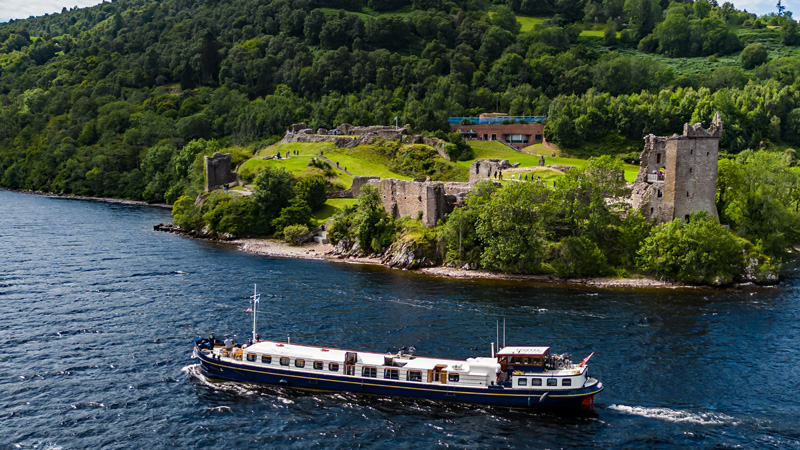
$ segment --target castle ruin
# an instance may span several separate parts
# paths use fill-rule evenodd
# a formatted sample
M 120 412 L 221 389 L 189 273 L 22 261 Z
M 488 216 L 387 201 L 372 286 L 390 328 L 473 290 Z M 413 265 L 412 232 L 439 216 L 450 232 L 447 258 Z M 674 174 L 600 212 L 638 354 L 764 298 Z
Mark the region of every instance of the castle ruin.
M 355 177 L 349 195 L 356 198 L 365 184 L 370 184 L 376 186 L 379 192 L 384 210 L 391 216 L 395 218 L 406 217 L 419 217 L 425 226 L 432 227 L 440 220 L 444 219 L 455 207 L 462 206 L 467 193 L 472 189 L 473 185 L 469 183 L 453 182 L 437 182 L 427 179 L 410 180 L 388 179 L 381 179 L 377 177 Z
M 645 146 L 640 158 L 640 170 L 635 181 L 631 198 L 633 207 L 641 211 L 645 218 L 656 223 L 669 222 L 676 218 L 688 219 L 691 213 L 698 211 L 706 211 L 718 219 L 718 215 L 715 202 L 716 198 L 717 169 L 719 142 L 723 129 L 721 118 L 717 112 L 707 130 L 699 123 L 693 125 L 685 124 L 683 134 L 669 137 L 658 137 L 651 134 L 645 137 Z
M 212 157 L 204 156 L 205 170 L 205 191 L 208 192 L 220 186 L 224 186 L 238 181 L 238 175 L 231 171 L 231 153 L 222 153 L 216 152 Z

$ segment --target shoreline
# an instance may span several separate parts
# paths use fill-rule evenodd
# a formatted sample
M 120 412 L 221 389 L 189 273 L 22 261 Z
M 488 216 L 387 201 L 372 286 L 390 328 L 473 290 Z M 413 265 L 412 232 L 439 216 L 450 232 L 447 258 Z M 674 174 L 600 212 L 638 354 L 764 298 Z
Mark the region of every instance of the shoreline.
M 440 266 L 416 269 L 396 269 L 383 264 L 381 258 L 369 257 L 341 257 L 330 253 L 334 245 L 311 243 L 300 246 L 292 246 L 282 241 L 272 239 L 252 238 L 244 238 L 225 242 L 236 246 L 238 250 L 255 255 L 287 258 L 321 260 L 344 263 L 367 264 L 439 278 L 457 280 L 488 280 L 517 281 L 555 286 L 560 285 L 572 287 L 655 289 L 696 289 L 709 288 L 704 286 L 694 286 L 668 282 L 646 277 L 634 278 L 582 278 L 566 279 L 551 275 L 530 275 L 508 274 L 479 270 L 469 270 Z
M 184 232 L 179 232 L 182 236 L 218 243 L 235 245 L 239 251 L 261 256 L 315 260 L 322 260 L 343 263 L 375 265 L 394 270 L 400 270 L 421 275 L 452 280 L 482 280 L 515 281 L 552 286 L 635 289 L 703 289 L 720 290 L 711 286 L 699 286 L 663 281 L 643 276 L 635 278 L 582 278 L 566 279 L 551 275 L 508 274 L 481 270 L 471 270 L 442 266 L 413 269 L 399 269 L 383 264 L 382 259 L 377 257 L 345 257 L 331 254 L 334 245 L 328 244 L 308 243 L 301 246 L 293 246 L 280 240 L 260 238 L 244 238 L 229 240 L 221 240 L 192 236 Z M 142 201 L 124 199 L 48 193 L 39 191 L 17 190 L 0 187 L 0 190 L 46 197 L 138 206 L 145 206 L 171 210 L 173 206 L 165 204 L 153 204 Z M 740 288 L 747 285 L 738 284 L 721 289 Z
M 45 197 L 72 200 L 79 200 L 97 202 L 129 205 L 138 206 L 145 206 L 163 209 L 172 210 L 172 205 L 153 203 L 149 203 L 142 201 L 118 198 L 97 197 L 76 195 L 72 194 L 58 194 L 39 191 L 9 189 L 0 187 L 0 190 L 24 194 L 35 195 Z

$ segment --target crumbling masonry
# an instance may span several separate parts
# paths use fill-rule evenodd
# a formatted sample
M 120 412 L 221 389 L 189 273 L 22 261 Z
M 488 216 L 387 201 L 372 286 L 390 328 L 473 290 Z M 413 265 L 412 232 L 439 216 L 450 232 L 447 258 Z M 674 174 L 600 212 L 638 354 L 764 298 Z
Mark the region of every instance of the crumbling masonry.
M 669 222 L 676 218 L 687 219 L 692 212 L 705 211 L 718 218 L 715 201 L 716 197 L 717 169 L 719 141 L 723 130 L 721 118 L 717 112 L 708 130 L 699 123 L 693 125 L 685 124 L 683 134 L 669 137 L 658 137 L 651 134 L 645 137 L 645 148 L 641 155 L 640 169 L 635 182 L 632 194 L 632 204 L 635 209 L 639 209 L 646 218 L 657 223 Z
M 231 154 L 227 153 L 222 153 L 216 152 L 212 157 L 204 156 L 205 170 L 205 191 L 208 192 L 220 186 L 224 186 L 230 183 L 238 182 L 238 175 L 231 171 Z

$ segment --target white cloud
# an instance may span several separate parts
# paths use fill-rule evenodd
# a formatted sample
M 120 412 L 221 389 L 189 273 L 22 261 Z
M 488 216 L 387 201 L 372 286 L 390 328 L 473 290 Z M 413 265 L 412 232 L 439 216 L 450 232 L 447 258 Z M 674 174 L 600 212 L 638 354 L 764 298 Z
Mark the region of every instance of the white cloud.
M 60 13 L 63 7 L 70 9 L 76 6 L 80 8 L 95 5 L 103 2 L 100 0 L 0 0 L 0 22 L 6 22 L 11 19 L 24 19 L 33 16 L 40 16 L 46 14 Z
M 731 1 L 738 10 L 743 10 L 760 15 L 777 12 L 777 0 L 718 0 L 718 4 L 722 4 L 726 1 Z M 782 0 L 781 3 L 787 10 L 792 12 L 796 20 L 800 15 L 800 0 Z

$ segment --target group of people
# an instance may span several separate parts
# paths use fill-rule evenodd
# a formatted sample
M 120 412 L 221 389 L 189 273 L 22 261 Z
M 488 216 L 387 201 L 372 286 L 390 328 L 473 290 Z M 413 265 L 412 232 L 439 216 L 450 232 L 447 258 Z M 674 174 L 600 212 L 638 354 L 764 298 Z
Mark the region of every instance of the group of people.
M 288 158 L 290 155 L 299 156 L 299 152 L 298 150 L 295 150 L 291 151 L 287 151 L 284 155 Z M 278 150 L 274 158 L 277 159 L 282 159 L 280 150 L 279 152 Z
M 497 171 L 493 174 L 489 173 L 489 178 L 493 177 L 499 181 L 503 181 L 503 175 L 502 171 Z M 528 175 L 527 172 L 524 176 L 520 174 L 518 179 L 521 181 L 528 181 Z M 540 176 L 536 175 L 535 181 L 541 181 Z M 532 173 L 530 176 L 530 180 L 533 181 L 534 177 Z M 512 175 L 512 179 L 514 179 L 516 175 Z

